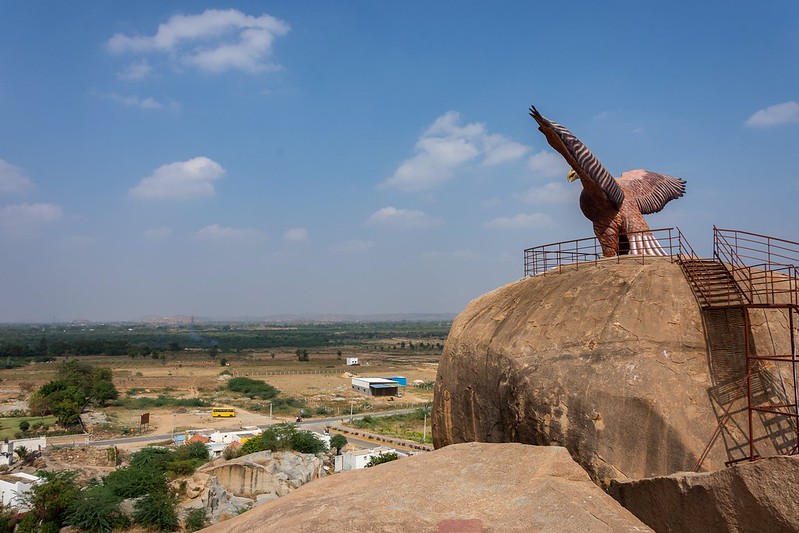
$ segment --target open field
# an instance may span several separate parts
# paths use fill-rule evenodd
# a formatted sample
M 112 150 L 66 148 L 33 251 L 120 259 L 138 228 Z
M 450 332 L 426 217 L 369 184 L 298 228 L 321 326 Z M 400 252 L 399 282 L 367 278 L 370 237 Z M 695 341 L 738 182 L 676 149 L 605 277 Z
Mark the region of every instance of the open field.
M 119 400 L 102 409 L 95 407 L 91 409 L 101 413 L 96 428 L 100 436 L 114 436 L 138 427 L 139 416 L 146 412 L 150 413 L 149 432 L 165 433 L 191 428 L 225 428 L 269 423 L 271 409 L 272 419 L 292 419 L 296 417 L 341 416 L 354 412 L 364 412 L 424 405 L 432 401 L 431 383 L 435 380 L 437 365 L 444 339 L 433 337 L 385 337 L 374 334 L 360 325 L 353 339 L 345 334 L 332 347 L 330 327 L 323 328 L 322 347 L 312 347 L 314 336 L 297 339 L 308 353 L 308 362 L 298 362 L 298 347 L 240 350 L 210 353 L 208 349 L 189 348 L 160 352 L 157 356 L 129 355 L 89 355 L 76 357 L 81 361 L 113 369 L 113 383 L 120 393 Z M 59 366 L 68 356 L 59 356 L 48 362 L 35 362 L 23 367 L 0 369 L 0 410 L 23 409 L 29 393 L 57 377 Z M 372 377 L 405 376 L 409 384 L 402 398 L 367 398 L 350 390 L 353 376 Z M 244 377 L 265 381 L 280 391 L 277 397 L 268 400 L 247 397 L 227 389 L 227 378 Z M 237 407 L 237 417 L 232 419 L 210 417 L 210 408 L 213 404 Z M 344 365 L 346 357 L 358 357 L 361 364 L 357 367 Z M 410 386 L 416 380 L 426 382 L 428 388 Z M 194 404 L 185 400 L 198 399 Z

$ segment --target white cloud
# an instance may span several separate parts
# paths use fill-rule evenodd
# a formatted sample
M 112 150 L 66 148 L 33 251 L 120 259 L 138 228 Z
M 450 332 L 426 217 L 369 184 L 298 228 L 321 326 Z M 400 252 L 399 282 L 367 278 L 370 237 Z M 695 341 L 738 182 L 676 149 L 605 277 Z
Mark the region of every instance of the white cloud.
M 20 194 L 28 192 L 34 189 L 33 183 L 24 173 L 21 169 L 1 159 L 0 160 L 0 194 Z
M 108 49 L 116 53 L 131 52 L 138 53 L 161 52 L 185 65 L 193 65 L 205 71 L 215 73 L 236 69 L 249 72 L 279 69 L 278 65 L 268 61 L 276 38 L 286 34 L 291 29 L 288 24 L 269 15 L 251 16 L 234 9 L 224 10 L 209 9 L 198 15 L 174 15 L 166 23 L 160 24 L 155 34 L 151 36 L 116 34 L 107 42 Z
M 164 240 L 170 237 L 173 233 L 172 228 L 164 226 L 147 229 L 144 233 L 145 239 L 156 241 Z
M 458 112 L 450 111 L 440 117 L 424 132 L 415 145 L 416 154 L 403 162 L 392 175 L 382 183 L 380 187 L 393 187 L 405 192 L 430 190 L 449 180 L 460 167 L 483 156 L 483 165 L 495 165 L 519 158 L 529 151 L 527 147 L 497 134 L 488 134 L 483 124 L 475 123 L 459 126 L 460 116 Z
M 170 102 L 166 103 L 156 100 L 155 98 L 149 97 L 142 98 L 134 95 L 130 96 L 124 96 L 114 93 L 110 93 L 108 98 L 126 107 L 134 107 L 146 110 L 154 110 L 167 109 L 177 110 L 180 106 L 175 102 Z
M 443 223 L 443 219 L 431 216 L 421 211 L 416 210 L 400 209 L 393 207 L 384 207 L 373 213 L 366 222 L 371 225 L 398 228 L 423 228 L 435 226 Z
M 560 155 L 554 152 L 545 151 L 541 151 L 531 156 L 528 160 L 528 168 L 538 177 L 549 179 L 559 176 L 565 176 L 568 172 L 569 166 Z
M 136 81 L 141 80 L 148 76 L 152 69 L 147 60 L 143 58 L 143 60 L 136 62 L 130 64 L 117 74 L 117 78 L 124 81 Z
M 34 232 L 42 226 L 57 221 L 62 217 L 63 213 L 61 206 L 54 204 L 47 203 L 29 204 L 25 203 L 16 205 L 0 206 L 0 233 L 13 237 L 24 237 Z
M 550 216 L 542 213 L 535 213 L 531 214 L 518 214 L 512 217 L 501 217 L 493 219 L 484 223 L 483 226 L 489 229 L 508 230 L 523 229 L 535 229 L 544 228 L 550 226 L 553 222 Z
M 536 204 L 552 204 L 573 202 L 578 199 L 582 188 L 578 184 L 574 184 L 574 187 L 570 187 L 568 182 L 564 178 L 563 182 L 551 182 L 539 187 L 533 187 L 524 192 L 514 196 L 527 203 Z
M 303 242 L 307 242 L 309 239 L 309 235 L 307 229 L 303 228 L 291 228 L 285 232 L 284 237 L 283 237 L 285 241 L 298 243 Z
M 194 237 L 199 240 L 218 241 L 227 241 L 250 240 L 264 236 L 260 230 L 249 228 L 241 228 L 223 227 L 213 223 L 212 225 L 206 226 L 195 232 Z
M 215 192 L 213 181 L 221 179 L 225 172 L 220 164 L 208 158 L 200 156 L 186 161 L 172 163 L 159 167 L 149 176 L 142 179 L 129 193 L 133 198 L 158 200 L 167 199 L 191 199 L 214 196 Z
M 784 103 L 778 104 L 759 110 L 749 117 L 745 122 L 745 126 L 750 127 L 757 127 L 764 128 L 776 126 L 781 124 L 799 122 L 799 104 L 795 101 L 789 101 Z
M 525 155 L 530 149 L 529 147 L 506 138 L 498 134 L 488 135 L 485 139 L 485 158 L 482 163 L 487 166 L 495 165 L 518 159 Z
M 374 243 L 371 241 L 366 241 L 358 239 L 351 239 L 334 244 L 330 247 L 332 251 L 340 253 L 363 253 L 368 251 L 373 248 Z

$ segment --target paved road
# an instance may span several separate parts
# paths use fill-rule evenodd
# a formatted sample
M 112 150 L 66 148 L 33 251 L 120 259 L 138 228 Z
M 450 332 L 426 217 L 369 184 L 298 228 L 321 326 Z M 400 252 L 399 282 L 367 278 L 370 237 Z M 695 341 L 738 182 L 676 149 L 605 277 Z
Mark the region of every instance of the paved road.
M 300 427 L 317 432 L 322 433 L 326 426 L 333 426 L 343 420 L 360 419 L 366 416 L 378 417 L 413 412 L 417 408 L 408 408 L 388 411 L 383 411 L 372 413 L 364 413 L 356 414 L 351 418 L 348 416 L 304 420 L 296 425 Z M 145 435 L 106 440 L 89 441 L 87 445 L 94 446 L 110 446 L 139 443 L 148 443 L 168 440 L 172 440 L 172 432 L 167 434 L 149 435 Z M 353 437 L 347 436 L 348 441 L 358 446 L 367 447 L 375 446 L 375 442 L 359 439 Z M 222 432 L 229 431 L 241 431 L 242 427 L 235 427 L 223 428 L 218 431 Z M 257 425 L 261 428 L 265 428 L 280 421 L 276 421 L 271 424 Z

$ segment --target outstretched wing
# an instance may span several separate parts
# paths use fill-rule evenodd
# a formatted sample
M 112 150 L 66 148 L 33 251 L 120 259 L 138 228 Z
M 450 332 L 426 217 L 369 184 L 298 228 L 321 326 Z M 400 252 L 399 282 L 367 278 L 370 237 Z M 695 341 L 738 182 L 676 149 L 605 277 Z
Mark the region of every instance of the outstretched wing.
M 618 210 L 624 199 L 624 193 L 611 175 L 581 141 L 574 136 L 570 131 L 563 126 L 547 119 L 538 112 L 535 107 L 531 106 L 530 115 L 539 124 L 539 129 L 545 136 L 549 144 L 563 156 L 567 162 L 581 178 L 587 179 L 601 189 Z
M 642 214 L 651 214 L 661 211 L 669 201 L 679 198 L 684 195 L 686 182 L 682 179 L 640 169 L 624 172 L 618 179 L 619 183 L 633 196 Z

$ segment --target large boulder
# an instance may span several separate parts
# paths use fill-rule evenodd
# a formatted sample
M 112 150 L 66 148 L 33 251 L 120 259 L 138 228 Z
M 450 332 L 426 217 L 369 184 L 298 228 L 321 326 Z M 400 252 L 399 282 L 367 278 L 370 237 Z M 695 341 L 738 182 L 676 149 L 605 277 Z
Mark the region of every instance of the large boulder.
M 799 528 L 799 506 L 795 505 L 799 497 L 799 456 L 766 458 L 752 463 L 745 463 L 713 473 L 680 473 L 662 477 L 611 483 L 610 494 L 656 531 L 673 531 L 705 533 L 741 531 L 796 532 Z
M 428 532 L 536 531 L 557 532 L 590 531 L 597 532 L 650 531 L 647 527 L 596 486 L 562 447 L 537 447 L 519 444 L 466 443 L 383 464 L 369 469 L 350 471 L 324 478 L 299 488 L 288 495 L 209 528 L 209 532 L 250 533 L 254 531 L 373 532 Z
M 289 451 L 283 452 L 264 451 L 247 455 L 219 464 L 210 465 L 200 470 L 203 474 L 216 477 L 221 485 L 232 495 L 242 497 L 254 498 L 258 495 L 270 494 L 284 496 L 294 489 L 312 480 L 325 475 L 322 458 L 312 454 L 303 454 Z
M 611 479 L 647 477 L 694 469 L 718 422 L 708 394 L 712 386 L 702 314 L 692 291 L 678 264 L 663 259 L 633 257 L 601 261 L 526 278 L 474 299 L 453 323 L 438 370 L 432 416 L 433 442 L 437 448 L 462 441 L 513 442 L 564 446 L 595 480 L 606 486 Z M 729 453 L 719 442 L 711 448 L 701 467 L 712 470 L 723 467 Z

